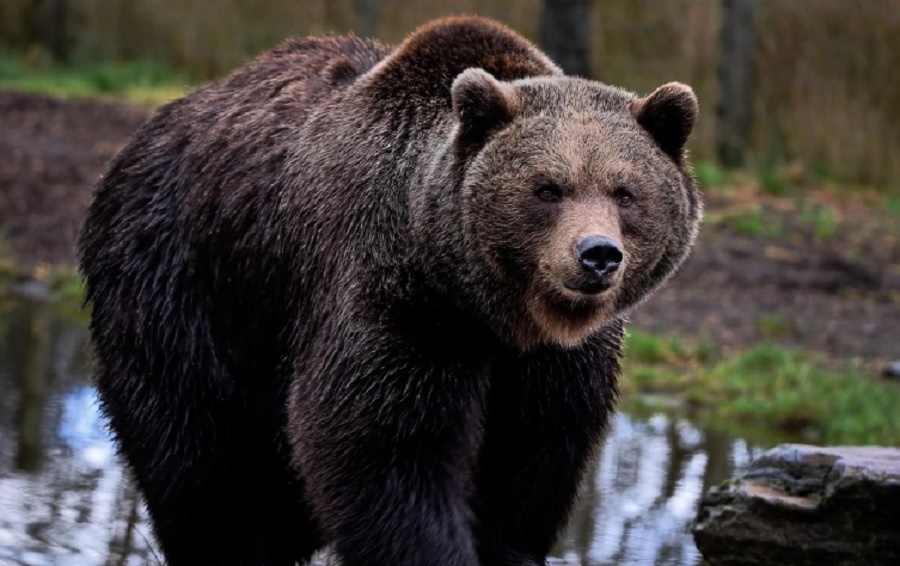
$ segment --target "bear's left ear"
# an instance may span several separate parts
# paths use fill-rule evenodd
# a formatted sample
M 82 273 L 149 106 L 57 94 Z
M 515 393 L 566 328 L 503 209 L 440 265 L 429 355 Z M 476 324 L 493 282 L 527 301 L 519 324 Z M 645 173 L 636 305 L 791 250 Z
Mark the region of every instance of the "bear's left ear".
M 690 86 L 676 82 L 671 82 L 660 87 L 646 97 L 638 99 L 631 103 L 631 111 L 637 121 L 653 138 L 664 152 L 673 158 L 677 163 L 681 163 L 684 153 L 684 148 L 696 122 L 699 114 L 698 100 Z
M 470 68 L 459 74 L 452 83 L 451 90 L 452 105 L 460 127 L 459 133 L 461 140 L 468 143 L 480 145 L 493 133 L 505 126 L 513 119 L 518 102 L 517 94 L 512 87 L 499 81 L 490 74 L 479 68 Z

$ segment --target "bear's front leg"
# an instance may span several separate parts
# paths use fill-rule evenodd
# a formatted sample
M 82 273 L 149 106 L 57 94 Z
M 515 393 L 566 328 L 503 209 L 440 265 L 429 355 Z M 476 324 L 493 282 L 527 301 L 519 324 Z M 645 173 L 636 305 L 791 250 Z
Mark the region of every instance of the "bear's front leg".
M 553 346 L 542 346 L 524 353 L 510 352 L 498 359 L 492 372 L 490 389 L 487 399 L 484 436 L 476 468 L 476 490 L 472 498 L 478 552 L 483 566 L 542 565 L 567 521 L 585 471 L 601 441 L 617 397 L 618 359 L 621 347 L 621 323 L 613 322 L 580 347 L 569 349 Z
M 295 463 L 305 482 L 307 495 L 324 535 L 344 566 L 476 566 L 478 562 L 470 531 L 468 495 L 471 490 L 469 471 L 479 437 L 481 394 L 486 369 L 463 356 L 436 356 L 381 328 L 361 328 L 329 337 L 328 343 L 317 346 L 299 367 L 291 394 L 290 421 Z

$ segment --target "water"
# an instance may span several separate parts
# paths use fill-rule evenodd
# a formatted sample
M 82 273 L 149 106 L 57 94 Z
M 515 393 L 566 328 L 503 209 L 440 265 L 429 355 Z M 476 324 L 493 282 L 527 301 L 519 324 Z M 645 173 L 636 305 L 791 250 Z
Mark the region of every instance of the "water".
M 159 564 L 161 560 L 153 545 L 145 511 L 111 444 L 90 383 L 85 324 L 36 300 L 0 301 L 0 566 L 97 566 Z M 556 552 L 566 565 L 699 565 L 700 559 L 688 530 L 701 493 L 732 475 L 763 449 L 719 432 L 699 429 L 686 420 L 657 415 L 642 419 L 622 413 L 616 418 L 610 436 L 591 472 L 570 528 Z
M 657 415 L 643 420 L 620 413 L 616 418 L 610 435 L 590 474 L 569 530 L 557 554 L 573 565 L 695 566 L 700 564 L 700 554 L 694 545 L 690 530 L 700 496 L 712 487 L 731 477 L 765 449 L 719 432 L 699 429 L 686 420 Z

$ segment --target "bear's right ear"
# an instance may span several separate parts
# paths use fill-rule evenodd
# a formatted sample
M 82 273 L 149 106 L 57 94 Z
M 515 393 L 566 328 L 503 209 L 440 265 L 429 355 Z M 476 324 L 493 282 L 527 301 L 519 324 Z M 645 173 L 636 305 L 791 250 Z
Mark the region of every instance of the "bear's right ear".
M 466 144 L 480 145 L 493 133 L 505 126 L 513 119 L 518 102 L 516 94 L 512 87 L 497 80 L 490 74 L 479 68 L 470 68 L 459 74 L 452 83 L 451 90 L 452 106 L 459 123 L 459 138 Z

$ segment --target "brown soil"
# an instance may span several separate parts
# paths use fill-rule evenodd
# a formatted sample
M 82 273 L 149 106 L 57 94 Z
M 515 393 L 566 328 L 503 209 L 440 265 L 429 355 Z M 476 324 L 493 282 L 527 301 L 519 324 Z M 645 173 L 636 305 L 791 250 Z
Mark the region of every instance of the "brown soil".
M 81 216 L 90 199 L 92 186 L 103 172 L 106 164 L 147 116 L 146 110 L 125 105 L 88 100 L 64 100 L 16 92 L 0 92 L 0 229 L 10 241 L 17 259 L 27 264 L 72 261 L 72 249 Z
M 877 373 L 887 360 L 900 358 L 900 216 L 883 210 L 884 197 L 863 191 L 843 195 L 814 189 L 802 190 L 803 199 L 765 196 L 752 189 L 707 193 L 707 217 L 693 255 L 667 288 L 641 308 L 632 318 L 637 327 L 707 336 L 728 351 L 767 341 L 825 354 L 832 363 L 860 365 L 869 373 Z M 749 217 L 763 233 L 740 228 Z
M 877 197 L 855 192 L 852 199 L 821 191 L 804 191 L 804 199 L 762 197 L 751 189 L 708 193 L 707 219 L 692 257 L 669 285 L 632 315 L 635 328 L 708 337 L 727 351 L 766 341 L 827 353 L 832 360 L 861 362 L 872 371 L 888 359 L 900 359 L 900 217 L 879 210 Z M 26 267 L 41 262 L 72 262 L 72 248 L 80 218 L 90 198 L 91 188 L 109 160 L 149 113 L 146 109 L 119 103 L 81 100 L 61 100 L 31 94 L 0 92 L 0 230 L 8 239 L 16 259 Z M 741 219 L 757 220 L 762 230 L 739 229 Z M 815 214 L 829 214 L 834 226 L 817 224 Z

